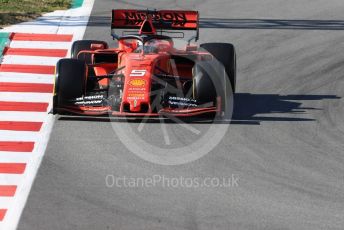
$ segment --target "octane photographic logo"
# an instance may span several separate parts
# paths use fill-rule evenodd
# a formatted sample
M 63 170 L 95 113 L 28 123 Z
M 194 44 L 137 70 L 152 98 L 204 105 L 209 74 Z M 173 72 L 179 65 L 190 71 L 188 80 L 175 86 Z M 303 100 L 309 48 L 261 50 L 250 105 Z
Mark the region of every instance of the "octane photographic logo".
M 213 150 L 223 138 L 228 131 L 233 109 L 233 96 L 231 87 L 229 81 L 218 81 L 219 75 L 224 75 L 228 79 L 223 66 L 216 59 L 208 63 L 202 64 L 202 71 L 193 74 L 195 76 L 204 75 L 211 76 L 211 80 L 218 96 L 225 85 L 228 90 L 225 120 L 222 114 L 217 114 L 215 118 L 193 118 L 191 117 L 186 119 L 169 114 L 165 114 L 155 118 L 146 116 L 142 118 L 134 119 L 129 117 L 125 118 L 114 118 L 111 123 L 115 132 L 120 140 L 126 147 L 130 151 L 139 157 L 152 163 L 163 165 L 179 165 L 189 163 L 199 159 Z M 180 98 L 191 107 L 192 104 L 193 86 L 186 93 L 181 86 L 180 82 L 171 83 L 154 79 L 159 84 L 164 85 L 164 90 L 173 95 L 172 99 Z M 161 89 L 157 90 L 152 89 L 151 96 L 156 95 L 155 99 L 151 101 L 152 108 L 158 111 L 162 108 L 161 101 Z M 175 61 L 171 60 L 171 65 L 174 76 L 179 76 Z M 185 41 L 174 40 L 175 46 L 185 47 Z

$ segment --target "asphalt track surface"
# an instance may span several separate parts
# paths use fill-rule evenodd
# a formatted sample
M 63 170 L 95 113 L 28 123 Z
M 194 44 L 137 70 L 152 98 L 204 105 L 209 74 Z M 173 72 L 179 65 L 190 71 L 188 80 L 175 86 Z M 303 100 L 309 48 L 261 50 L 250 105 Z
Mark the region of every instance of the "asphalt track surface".
M 118 138 L 110 122 L 69 119 L 56 119 L 46 154 L 31 192 L 18 229 L 57 229 L 61 230 L 78 229 L 231 229 L 269 230 L 306 229 L 343 229 L 344 223 L 344 105 L 342 97 L 344 93 L 343 59 L 344 43 L 344 3 L 340 0 L 293 0 L 201 1 L 152 1 L 96 0 L 91 19 L 84 38 L 112 41 L 109 35 L 110 8 L 147 8 L 198 9 L 201 15 L 201 42 L 230 42 L 236 45 L 238 58 L 238 83 L 233 122 L 222 141 L 207 155 L 192 163 L 176 166 L 164 166 L 147 162 L 130 152 Z M 238 184 L 230 188 L 187 188 L 180 186 L 175 188 L 159 186 L 141 188 L 107 187 L 105 182 L 106 174 L 121 177 L 151 177 L 155 175 L 190 178 L 197 177 L 229 177 L 233 174 L 239 178 Z M 181 128 L 178 124 L 167 123 L 167 129 L 171 137 L 171 143 L 179 144 L 190 136 L 190 132 Z M 145 137 L 160 146 L 163 141 L 160 123 L 145 124 Z M 194 124 L 193 126 L 202 130 L 208 124 Z M 172 133 L 180 138 L 174 139 Z M 138 125 L 132 121 L 131 126 Z

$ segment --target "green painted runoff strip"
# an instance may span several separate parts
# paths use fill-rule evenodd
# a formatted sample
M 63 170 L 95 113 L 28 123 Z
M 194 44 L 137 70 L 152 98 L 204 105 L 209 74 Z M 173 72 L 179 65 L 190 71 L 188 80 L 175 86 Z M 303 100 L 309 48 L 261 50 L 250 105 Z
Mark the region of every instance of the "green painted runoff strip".
M 84 1 L 85 0 L 72 0 L 72 8 L 77 8 L 82 6 Z
M 4 32 L 0 32 L 0 59 L 3 53 L 4 49 L 8 43 L 9 41 L 9 39 L 10 33 Z

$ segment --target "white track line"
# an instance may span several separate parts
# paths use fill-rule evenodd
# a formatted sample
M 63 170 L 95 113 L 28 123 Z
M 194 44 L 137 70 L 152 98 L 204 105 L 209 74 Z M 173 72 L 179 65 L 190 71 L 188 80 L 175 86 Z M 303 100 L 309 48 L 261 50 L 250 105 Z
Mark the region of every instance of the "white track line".
M 7 101 L 26 102 L 46 102 L 50 103 L 52 100 L 52 94 L 50 93 L 29 93 L 5 92 L 0 92 L 0 97 L 1 101 Z
M 54 75 L 40 74 L 34 74 L 20 73 L 4 72 L 0 72 L 0 82 L 9 82 L 28 83 L 48 83 L 52 84 L 54 81 L 55 76 Z
M 2 174 L 4 175 L 0 175 L 0 180 L 3 186 L 4 185 L 16 185 L 20 184 L 20 181 L 21 183 L 23 177 L 22 174 Z
M 0 141 L 18 141 L 31 142 L 35 142 L 40 139 L 41 134 L 40 136 L 39 132 L 25 131 L 16 131 L 0 130 Z
M 30 162 L 31 159 L 33 154 L 35 153 L 32 152 L 0 152 L 0 157 L 1 163 L 25 163 Z M 14 175 L 12 174 L 0 174 L 0 180 L 2 185 L 3 185 L 3 181 L 7 179 L 9 175 Z M 10 178 L 6 181 L 9 183 L 13 180 Z M 19 174 L 13 174 L 16 175 L 21 175 Z
M 40 65 L 55 66 L 57 62 L 60 58 L 52 57 L 45 57 L 43 58 L 39 56 L 25 56 L 9 55 L 5 55 L 3 58 L 2 64 L 21 64 L 25 63 L 25 65 Z
M 11 41 L 10 46 L 12 48 L 32 48 L 47 49 L 51 49 L 52 47 L 55 49 L 69 49 L 71 44 L 69 43 L 71 42 L 54 42 L 36 41 L 27 42 L 25 41 Z
M 0 114 L 0 121 L 27 121 L 40 122 L 44 122 L 47 118 L 47 113 L 45 112 L 21 112 L 5 111 L 1 111 Z
M 13 206 L 13 201 L 14 197 L 0 197 L 0 209 L 8 209 L 6 208 L 11 207 L 12 204 Z

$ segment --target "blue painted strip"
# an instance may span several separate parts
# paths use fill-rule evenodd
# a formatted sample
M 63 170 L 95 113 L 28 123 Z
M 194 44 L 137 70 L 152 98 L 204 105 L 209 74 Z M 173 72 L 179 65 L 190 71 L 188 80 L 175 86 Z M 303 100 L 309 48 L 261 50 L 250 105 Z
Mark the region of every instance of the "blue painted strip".
M 72 8 L 77 8 L 82 6 L 84 1 L 85 0 L 72 0 Z
M 3 52 L 5 48 L 9 42 L 9 39 L 10 33 L 4 32 L 0 32 L 0 59 L 2 56 Z

